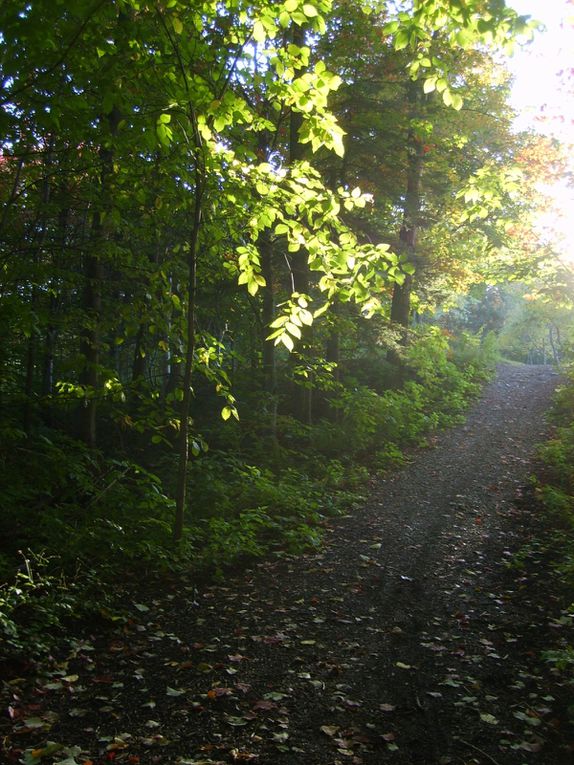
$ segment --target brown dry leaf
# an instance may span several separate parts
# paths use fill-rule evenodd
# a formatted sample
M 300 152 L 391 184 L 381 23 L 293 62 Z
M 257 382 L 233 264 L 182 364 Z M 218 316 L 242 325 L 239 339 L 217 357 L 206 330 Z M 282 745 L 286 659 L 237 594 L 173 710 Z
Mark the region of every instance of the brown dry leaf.
M 227 696 L 233 695 L 235 689 L 228 687 L 214 687 L 208 691 L 207 696 L 210 699 L 215 699 Z

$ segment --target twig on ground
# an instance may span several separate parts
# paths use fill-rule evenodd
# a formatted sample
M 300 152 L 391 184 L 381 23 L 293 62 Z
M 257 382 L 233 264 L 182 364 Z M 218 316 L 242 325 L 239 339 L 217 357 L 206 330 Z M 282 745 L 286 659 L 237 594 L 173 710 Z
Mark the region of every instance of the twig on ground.
M 493 763 L 493 765 L 499 765 L 501 764 L 490 755 L 478 747 L 467 741 L 460 738 L 457 738 L 459 742 L 473 749 L 485 757 Z

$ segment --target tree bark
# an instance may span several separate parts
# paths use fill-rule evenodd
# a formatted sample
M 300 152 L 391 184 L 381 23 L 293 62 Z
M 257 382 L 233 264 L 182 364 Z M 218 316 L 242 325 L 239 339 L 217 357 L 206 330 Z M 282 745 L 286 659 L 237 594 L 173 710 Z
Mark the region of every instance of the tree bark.
M 292 255 L 291 262 L 293 286 L 296 293 L 304 295 L 309 295 L 311 279 L 307 251 L 302 248 Z M 289 129 L 289 165 L 304 159 L 305 147 L 299 140 L 299 131 L 303 123 L 303 114 L 292 110 L 290 114 Z M 312 388 L 300 385 L 294 385 L 295 413 L 297 417 L 308 425 L 312 424 L 313 414 L 313 405 Z M 299 341 L 300 355 L 303 356 L 306 352 L 310 355 L 313 334 L 312 327 L 306 326 L 301 328 L 303 338 Z M 305 44 L 305 28 L 294 24 L 292 28 L 292 43 L 300 47 Z
M 411 263 L 416 260 L 416 244 L 420 213 L 421 201 L 421 184 L 424 159 L 423 145 L 412 126 L 409 130 L 407 146 L 408 158 L 406 191 L 403 212 L 403 220 L 399 240 L 399 249 L 401 254 L 405 254 Z M 413 281 L 412 276 L 407 275 L 402 284 L 394 283 L 391 310 L 391 321 L 405 329 L 409 327 L 411 294 Z M 415 82 L 410 82 L 408 89 L 409 112 L 411 121 L 417 117 L 420 94 L 420 85 Z
M 112 142 L 117 133 L 121 116 L 117 108 L 113 107 L 103 120 L 109 131 L 110 144 L 106 146 L 103 141 L 100 151 L 100 173 L 99 208 L 93 211 L 90 238 L 85 259 L 85 270 L 84 307 L 87 317 L 86 325 L 81 338 L 80 351 L 84 358 L 84 367 L 80 381 L 87 391 L 80 423 L 80 434 L 85 443 L 93 449 L 97 444 L 97 397 L 99 392 L 101 337 L 100 329 L 102 309 L 102 288 L 104 280 L 104 271 L 100 251 L 105 238 L 102 213 L 110 211 L 112 204 L 110 182 L 113 172 L 113 155 Z
M 80 352 L 83 358 L 83 368 L 80 378 L 80 384 L 86 389 L 87 395 L 84 401 L 80 422 L 80 437 L 90 448 L 95 448 L 97 444 L 97 406 L 96 397 L 99 379 L 99 347 L 100 339 L 99 326 L 101 317 L 102 299 L 101 291 L 103 276 L 103 271 L 99 256 L 95 251 L 101 238 L 102 225 L 100 211 L 95 211 L 93 215 L 90 239 L 90 249 L 85 259 L 84 275 L 85 281 L 83 301 L 83 306 L 87 316 L 86 325 L 83 331 L 80 344 Z
M 35 326 L 39 308 L 40 299 L 37 284 L 42 257 L 48 231 L 48 205 L 50 201 L 50 168 L 52 163 L 53 141 L 51 139 L 44 158 L 44 175 L 41 186 L 41 195 L 37 220 L 38 234 L 38 240 L 34 248 L 31 300 L 32 319 L 26 357 L 24 430 L 29 435 L 32 428 L 34 412 L 34 394 L 37 359 L 37 335 Z
M 174 542 L 182 540 L 187 499 L 187 475 L 189 460 L 189 423 L 193 393 L 192 388 L 193 361 L 195 348 L 196 304 L 196 278 L 199 235 L 202 223 L 202 209 L 204 177 L 202 168 L 198 166 L 196 170 L 193 219 L 187 265 L 188 269 L 187 282 L 186 348 L 183 381 L 183 397 L 180 421 L 180 430 L 178 442 L 178 454 L 179 458 L 176 493 L 176 509 L 173 532 Z

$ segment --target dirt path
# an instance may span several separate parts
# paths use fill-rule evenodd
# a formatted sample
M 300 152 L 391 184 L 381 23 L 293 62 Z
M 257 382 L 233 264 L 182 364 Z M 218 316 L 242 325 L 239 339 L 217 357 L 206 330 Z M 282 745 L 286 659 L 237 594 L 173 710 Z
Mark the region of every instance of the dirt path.
M 243 576 L 196 594 L 192 588 L 134 605 L 135 621 L 107 641 L 77 643 L 76 657 L 61 667 L 61 676 L 38 681 L 29 714 L 36 722 L 25 727 L 21 715 L 8 745 L 30 748 L 48 740 L 79 747 L 66 765 L 81 761 L 173 764 L 253 762 L 262 764 L 315 765 L 395 763 L 399 765 L 558 765 L 572 762 L 574 731 L 566 720 L 567 687 L 540 659 L 540 650 L 554 646 L 569 628 L 560 622 L 560 597 L 546 588 L 544 563 L 534 543 L 520 565 L 515 553 L 530 540 L 534 514 L 520 498 L 529 476 L 534 446 L 547 432 L 543 417 L 557 379 L 549 368 L 504 365 L 464 425 L 440 435 L 433 448 L 418 454 L 404 471 L 374 486 L 366 508 L 333 524 L 323 553 L 262 563 Z

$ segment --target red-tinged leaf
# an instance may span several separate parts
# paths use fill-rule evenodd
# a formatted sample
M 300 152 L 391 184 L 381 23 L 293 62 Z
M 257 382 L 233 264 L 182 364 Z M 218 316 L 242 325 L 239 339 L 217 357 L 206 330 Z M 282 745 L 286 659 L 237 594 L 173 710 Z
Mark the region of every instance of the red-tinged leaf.
M 248 660 L 248 657 L 245 656 L 239 653 L 233 655 L 229 655 L 228 658 L 231 662 L 236 663 L 240 663 L 241 661 Z
M 129 745 L 125 740 L 117 739 L 112 742 L 106 746 L 106 751 L 110 754 L 115 754 L 118 750 L 122 750 L 127 749 Z
M 263 711 L 267 711 L 272 710 L 277 708 L 277 704 L 270 700 L 261 699 L 254 704 L 253 707 L 254 710 Z
M 387 742 L 387 743 L 395 741 L 396 737 L 394 733 L 392 732 L 388 732 L 390 733 L 382 734 L 382 736 L 383 740 Z

